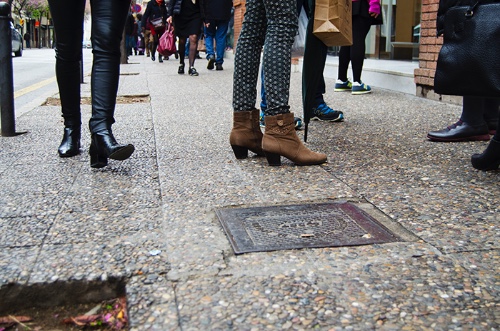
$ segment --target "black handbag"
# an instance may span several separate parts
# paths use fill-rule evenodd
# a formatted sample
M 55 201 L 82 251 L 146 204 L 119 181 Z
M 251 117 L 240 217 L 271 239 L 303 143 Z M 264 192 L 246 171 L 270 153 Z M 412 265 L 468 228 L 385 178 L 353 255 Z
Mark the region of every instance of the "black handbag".
M 444 23 L 443 44 L 438 57 L 434 83 L 434 91 L 439 94 L 465 96 L 500 97 L 500 1 L 486 3 L 479 0 L 472 6 L 454 6 L 448 9 L 444 16 Z

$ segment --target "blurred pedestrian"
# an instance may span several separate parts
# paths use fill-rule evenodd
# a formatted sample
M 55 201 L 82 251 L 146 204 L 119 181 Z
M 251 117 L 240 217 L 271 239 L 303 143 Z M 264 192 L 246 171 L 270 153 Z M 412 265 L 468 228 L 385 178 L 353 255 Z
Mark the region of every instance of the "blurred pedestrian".
M 178 70 L 178 74 L 185 74 L 185 63 L 186 39 L 189 39 L 189 56 L 188 54 L 189 65 L 188 74 L 191 76 L 198 76 L 198 73 L 194 66 L 197 52 L 198 40 L 198 35 L 205 19 L 204 6 L 204 0 L 170 0 L 168 7 L 168 22 L 173 23 L 179 46 L 178 52 L 180 63 Z
M 135 51 L 135 55 L 137 55 L 137 46 L 136 42 L 137 34 L 137 24 L 135 18 L 131 12 L 129 12 L 126 23 L 125 28 L 125 41 L 127 56 L 133 55 L 133 51 Z
M 234 79 L 233 84 L 233 126 L 230 136 L 230 143 L 237 159 L 247 158 L 249 150 L 259 155 L 266 156 L 269 165 L 276 166 L 281 165 L 280 157 L 284 156 L 298 165 L 312 165 L 327 162 L 327 155 L 311 151 L 305 147 L 299 139 L 295 130 L 294 115 L 290 111 L 289 102 L 289 95 L 291 64 L 291 48 L 298 28 L 297 7 L 297 0 L 247 0 L 246 5 L 246 11 L 236 50 Z M 265 134 L 261 132 L 259 122 L 259 110 L 255 108 L 257 89 L 257 85 L 262 47 L 264 47 L 263 62 L 267 103 L 267 107 L 265 115 Z
M 361 77 L 364 61 L 366 49 L 365 44 L 366 37 L 372 25 L 377 24 L 382 24 L 381 13 L 380 0 L 352 0 L 352 32 L 353 42 L 351 46 L 340 46 L 339 57 L 338 78 L 335 85 L 334 91 L 339 92 L 348 91 L 355 95 L 371 93 L 371 87 L 361 81 Z M 352 67 L 353 81 L 349 81 L 347 75 L 348 69 L 350 62 Z
M 146 24 L 149 28 L 151 34 L 150 43 L 152 39 L 152 44 L 150 47 L 151 60 L 155 61 L 155 56 L 160 36 L 165 32 L 165 27 L 167 16 L 168 18 L 166 4 L 164 0 L 152 0 L 148 2 L 145 11 L 142 18 L 142 25 L 145 33 L 146 28 Z M 158 54 L 158 59 L 161 64 L 163 62 L 163 58 L 161 54 Z
M 92 2 L 91 8 L 92 20 L 92 30 L 93 62 L 91 80 L 92 114 L 89 123 L 91 135 L 90 153 L 90 166 L 94 168 L 102 168 L 108 164 L 108 159 L 123 160 L 129 158 L 134 151 L 134 146 L 130 144 L 126 145 L 119 144 L 114 138 L 111 127 L 115 123 L 114 114 L 119 79 L 120 63 L 120 45 L 125 24 L 130 6 L 130 2 L 126 1 L 103 0 Z M 80 153 L 81 124 L 80 97 L 80 70 L 81 50 L 83 38 L 83 24 L 85 9 L 85 0 L 68 1 L 64 0 L 49 0 L 50 9 L 54 24 L 56 39 L 56 73 L 64 121 L 64 135 L 58 150 L 60 157 L 71 157 Z
M 26 44 L 26 48 L 31 48 L 31 42 L 30 44 L 31 37 L 29 33 L 27 32 L 25 33 L 23 38 L 24 38 Z
M 206 55 L 208 62 L 207 69 L 213 70 L 215 65 L 216 70 L 223 70 L 224 55 L 226 44 L 227 33 L 231 16 L 232 0 L 205 0 L 205 15 L 206 15 L 204 31 L 205 35 Z M 214 40 L 215 42 L 215 49 L 214 46 Z

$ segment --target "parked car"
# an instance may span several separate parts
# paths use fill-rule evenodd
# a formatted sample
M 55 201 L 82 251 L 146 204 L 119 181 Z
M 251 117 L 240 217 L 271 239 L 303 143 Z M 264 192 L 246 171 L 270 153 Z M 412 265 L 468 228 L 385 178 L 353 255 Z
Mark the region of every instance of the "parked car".
M 13 24 L 11 23 L 10 28 L 11 26 L 12 42 L 12 52 L 16 55 L 14 56 L 18 57 L 22 56 L 23 46 L 23 40 L 21 34 L 15 29 Z

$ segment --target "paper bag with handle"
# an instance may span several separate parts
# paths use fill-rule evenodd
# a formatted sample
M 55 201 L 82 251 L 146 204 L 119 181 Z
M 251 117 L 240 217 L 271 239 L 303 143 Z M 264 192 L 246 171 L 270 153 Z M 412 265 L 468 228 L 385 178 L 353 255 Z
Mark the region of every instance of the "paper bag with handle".
M 313 34 L 321 40 L 328 46 L 345 46 L 352 45 L 352 0 L 315 0 L 315 8 L 314 17 Z

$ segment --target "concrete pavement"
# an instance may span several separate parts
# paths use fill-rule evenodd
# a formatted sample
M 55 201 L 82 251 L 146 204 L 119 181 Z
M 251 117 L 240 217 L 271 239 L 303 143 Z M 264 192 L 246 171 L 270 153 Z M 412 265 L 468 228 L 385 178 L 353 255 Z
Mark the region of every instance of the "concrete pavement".
M 161 64 L 135 55 L 122 68 L 119 96 L 149 95 L 149 102 L 118 104 L 113 130 L 118 141 L 135 144 L 136 152 L 126 162 L 111 161 L 108 167 L 98 170 L 89 168 L 88 148 L 90 141 L 87 126 L 91 107 L 83 106 L 83 154 L 64 160 L 56 155 L 63 129 L 59 107 L 39 105 L 16 118 L 17 130 L 29 133 L 10 138 L 0 136 L 0 312 L 15 305 L 73 302 L 127 293 L 132 330 L 444 330 L 498 330 L 500 322 L 500 172 L 478 172 L 470 166 L 470 155 L 485 150 L 486 142 L 435 143 L 425 140 L 426 133 L 457 121 L 461 107 L 372 86 L 373 94 L 354 96 L 349 93 L 333 93 L 334 78 L 327 78 L 328 91 L 325 97 L 330 106 L 343 111 L 347 121 L 340 123 L 311 122 L 307 147 L 328 154 L 328 164 L 302 168 L 285 161 L 281 167 L 269 167 L 264 157 L 236 161 L 228 142 L 232 121 L 232 88 L 233 60 L 226 60 L 223 71 L 207 71 L 205 59 L 195 61 L 200 76 L 178 75 L 174 58 Z M 402 242 L 362 246 L 277 251 L 235 255 L 214 212 L 217 208 L 277 205 L 345 200 L 356 203 L 401 237 Z M 301 115 L 301 73 L 293 72 L 290 98 L 291 110 Z M 83 84 L 83 94 L 88 97 L 91 84 Z

